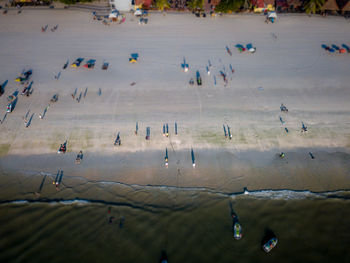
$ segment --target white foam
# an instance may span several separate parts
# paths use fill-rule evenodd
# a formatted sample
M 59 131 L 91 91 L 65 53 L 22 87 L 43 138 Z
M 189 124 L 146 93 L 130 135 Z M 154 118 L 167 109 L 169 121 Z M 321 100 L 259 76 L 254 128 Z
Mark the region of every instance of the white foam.
M 308 199 L 327 198 L 329 194 L 334 194 L 337 192 L 317 193 L 309 191 L 305 191 L 285 190 L 269 190 L 255 191 L 251 191 L 245 190 L 244 193 L 236 194 L 231 195 L 231 198 L 241 197 L 242 196 L 260 199 L 270 199 L 291 200 Z

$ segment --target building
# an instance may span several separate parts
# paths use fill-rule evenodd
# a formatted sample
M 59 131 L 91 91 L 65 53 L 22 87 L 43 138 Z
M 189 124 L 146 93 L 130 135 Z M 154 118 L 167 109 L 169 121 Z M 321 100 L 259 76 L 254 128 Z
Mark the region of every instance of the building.
M 151 6 L 152 2 L 152 0 L 135 0 L 135 8 L 143 8 L 143 7 L 147 9 Z
M 271 11 L 275 11 L 275 0 L 252 0 L 251 3 L 254 9 L 254 12 L 260 12 Z
M 324 4 L 321 8 L 321 12 L 325 14 L 326 13 L 335 13 L 340 10 L 336 1 L 337 0 L 326 0 Z
M 338 5 L 338 6 L 342 14 L 346 15 L 350 15 L 350 0 L 339 0 L 337 1 Z
M 109 2 L 110 6 L 114 9 L 117 9 L 119 11 L 130 11 L 134 6 L 134 0 L 109 0 Z

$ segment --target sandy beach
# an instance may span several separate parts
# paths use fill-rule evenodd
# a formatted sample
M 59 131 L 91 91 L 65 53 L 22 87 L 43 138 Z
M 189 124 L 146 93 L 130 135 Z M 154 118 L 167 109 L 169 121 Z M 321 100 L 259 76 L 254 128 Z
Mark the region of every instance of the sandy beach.
M 65 10 L 41 10 L 29 9 L 17 14 L 14 10 L 0 17 L 0 31 L 2 46 L 0 53 L 0 83 L 8 80 L 4 95 L 0 97 L 1 111 L 1 166 L 4 170 L 47 172 L 53 174 L 60 168 L 68 175 L 83 173 L 88 178 L 95 178 L 100 171 L 108 171 L 99 179 L 144 185 L 176 185 L 174 178 L 165 180 L 161 179 L 167 173 L 185 172 L 184 186 L 208 187 L 229 192 L 242 191 L 243 187 L 258 189 L 310 189 L 321 191 L 349 188 L 350 165 L 348 159 L 350 140 L 349 68 L 350 54 L 328 54 L 321 48 L 321 44 L 350 44 L 349 22 L 343 18 L 296 15 L 281 15 L 276 24 L 265 24 L 263 15 L 235 15 L 212 18 L 198 18 L 189 14 L 151 14 L 147 25 L 139 26 L 136 18 L 129 14 L 124 24 L 106 26 L 94 20 L 89 12 Z M 17 90 L 21 92 L 22 86 L 13 81 L 24 69 L 33 69 L 33 92 L 30 97 L 20 96 L 14 111 L 5 116 L 7 97 Z M 70 64 L 78 57 L 97 60 L 95 68 L 90 70 L 82 67 L 61 69 L 68 59 Z M 235 47 L 237 43 L 244 44 L 252 43 L 257 49 L 256 53 L 239 53 Z M 195 78 L 197 69 L 201 74 L 203 86 L 189 85 L 189 79 Z M 75 155 L 82 149 L 86 157 L 79 167 L 74 164 Z M 66 156 L 56 156 L 59 145 L 68 140 Z M 223 124 L 230 126 L 233 139 L 224 138 Z M 169 150 L 170 166 L 167 171 L 164 167 L 165 147 Z M 30 126 L 26 129 L 23 118 L 29 110 L 29 117 L 34 113 Z M 139 53 L 139 60 L 135 65 L 128 62 L 131 53 Z M 284 174 L 303 174 L 299 180 L 286 180 Z M 58 25 L 56 32 L 41 32 L 41 27 L 47 24 L 49 28 Z M 195 152 L 197 167 L 192 170 L 190 148 Z M 184 56 L 191 69 L 184 73 L 181 66 Z M 167 122 L 169 126 L 169 138 L 163 136 L 162 128 Z M 122 146 L 113 146 L 118 132 L 121 136 Z M 145 140 L 146 126 L 151 128 L 151 140 Z M 225 180 L 212 180 L 213 174 L 224 174 Z M 329 175 L 336 172 L 338 179 L 329 184 Z M 50 98 L 56 93 L 60 96 L 57 102 L 50 104 Z M 225 72 L 229 81 L 226 86 L 219 72 Z M 289 108 L 288 114 L 280 111 L 281 102 Z M 284 151 L 287 157 L 281 161 L 275 155 Z M 102 62 L 109 62 L 108 71 L 101 70 Z M 302 121 L 308 127 L 307 133 L 301 133 Z M 79 103 L 71 95 L 76 91 L 76 97 L 83 94 Z M 38 116 L 51 104 L 42 120 Z M 208 76 L 206 69 L 209 60 L 212 65 Z M 240 185 L 234 182 L 238 177 L 244 179 Z M 178 126 L 178 135 L 174 134 L 175 121 Z M 139 126 L 138 135 L 134 133 L 137 121 Z M 226 45 L 231 49 L 232 57 L 226 51 Z M 315 159 L 310 158 L 309 151 L 315 155 Z M 260 179 L 262 174 L 269 175 Z

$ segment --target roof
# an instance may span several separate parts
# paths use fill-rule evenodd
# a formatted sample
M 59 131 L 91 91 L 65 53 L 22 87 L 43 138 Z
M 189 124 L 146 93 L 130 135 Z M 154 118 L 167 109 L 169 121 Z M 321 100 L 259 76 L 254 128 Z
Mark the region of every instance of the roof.
M 253 6 L 260 8 L 263 8 L 267 6 L 268 5 L 274 5 L 274 0 L 252 0 L 251 2 Z
M 298 7 L 302 5 L 303 4 L 302 0 L 288 0 L 288 4 L 291 6 L 292 4 L 294 7 Z
M 289 4 L 287 0 L 276 0 L 276 6 L 279 7 L 283 7 L 288 8 L 289 6 Z
M 335 11 L 339 10 L 338 4 L 337 4 L 336 0 L 326 0 L 324 4 L 321 9 L 321 10 L 325 11 L 323 10 Z
M 144 5 L 148 7 L 151 5 L 152 0 L 135 0 L 135 5 L 137 5 L 138 6 L 143 4 Z
M 350 0 L 338 0 L 337 3 L 340 10 L 345 11 L 350 11 Z

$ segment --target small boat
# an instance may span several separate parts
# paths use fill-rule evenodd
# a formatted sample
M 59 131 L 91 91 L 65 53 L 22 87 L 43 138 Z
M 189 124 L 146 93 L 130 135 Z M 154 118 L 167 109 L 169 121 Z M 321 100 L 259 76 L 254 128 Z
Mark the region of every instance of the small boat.
M 262 246 L 265 252 L 268 253 L 276 246 L 278 241 L 276 237 L 274 237 L 269 240 Z
M 239 221 L 235 222 L 233 227 L 234 239 L 239 240 L 242 238 L 242 228 L 239 222 L 237 222 Z

